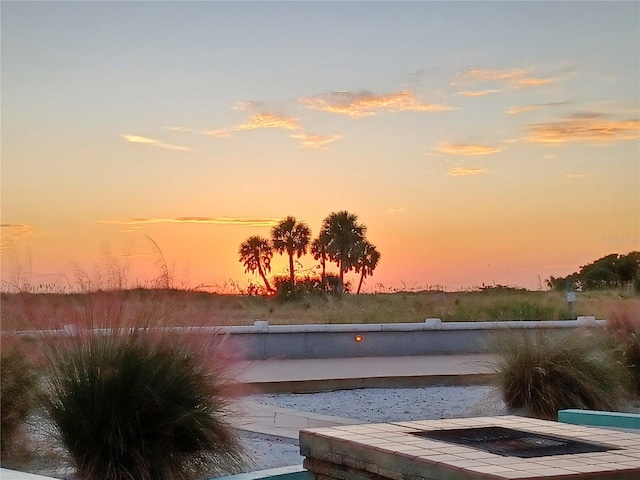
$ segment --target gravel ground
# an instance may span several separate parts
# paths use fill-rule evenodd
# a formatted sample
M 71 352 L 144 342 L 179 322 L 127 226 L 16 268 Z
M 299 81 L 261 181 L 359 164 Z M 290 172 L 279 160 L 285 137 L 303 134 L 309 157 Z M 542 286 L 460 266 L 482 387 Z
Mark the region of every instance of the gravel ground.
M 277 394 L 253 395 L 248 398 L 254 402 L 303 411 L 362 420 L 364 422 L 386 422 L 504 414 L 505 410 L 494 388 L 485 386 L 444 386 L 407 389 L 368 389 L 346 390 L 309 394 Z M 30 430 L 31 447 L 35 449 L 35 454 L 26 465 L 21 465 L 14 468 L 57 478 L 73 478 L 73 473 L 64 457 L 63 451 L 48 433 L 49 429 L 41 418 L 33 418 Z M 298 446 L 277 438 L 242 432 L 241 437 L 249 457 L 253 460 L 253 464 L 248 466 L 246 471 L 252 471 L 301 464 L 303 459 L 300 455 Z
M 396 389 L 360 389 L 308 394 L 276 394 L 254 395 L 249 398 L 258 403 L 322 414 L 361 420 L 365 422 L 388 422 L 463 417 L 470 416 L 505 414 L 505 408 L 496 389 L 489 386 L 437 386 L 433 387 Z
M 268 394 L 251 396 L 250 400 L 259 403 L 320 414 L 344 417 L 361 420 L 365 422 L 388 422 L 505 414 L 506 410 L 495 388 L 486 386 L 441 386 L 409 389 L 366 389 L 346 390 L 309 394 Z M 257 466 L 254 470 L 301 464 L 302 460 L 297 446 L 267 437 L 259 437 L 247 434 L 245 438 L 248 448 Z

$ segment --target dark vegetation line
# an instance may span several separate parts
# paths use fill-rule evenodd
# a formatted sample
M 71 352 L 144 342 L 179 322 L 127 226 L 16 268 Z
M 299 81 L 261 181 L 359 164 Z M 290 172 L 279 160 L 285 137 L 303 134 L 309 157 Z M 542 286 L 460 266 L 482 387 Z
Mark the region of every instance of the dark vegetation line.
M 265 284 L 265 293 L 274 294 L 286 298 L 316 291 L 342 293 L 350 291 L 351 286 L 344 282 L 344 274 L 351 271 L 360 274 L 356 294 L 360 293 L 364 279 L 372 275 L 382 256 L 375 246 L 366 239 L 366 226 L 358 222 L 357 215 L 344 211 L 330 213 L 323 221 L 317 238 L 311 240 L 311 231 L 308 225 L 292 216 L 287 217 L 272 228 L 270 239 L 253 235 L 241 243 L 239 250 L 240 261 L 244 264 L 246 273 L 257 274 Z M 295 276 L 294 257 L 299 258 L 307 253 L 309 246 L 314 259 L 320 261 L 321 273 L 319 278 L 307 276 L 299 279 Z M 275 288 L 265 276 L 271 269 L 271 263 L 274 253 L 289 256 L 289 278 L 274 277 Z M 327 274 L 326 269 L 327 262 L 335 263 L 338 269 L 338 275 Z

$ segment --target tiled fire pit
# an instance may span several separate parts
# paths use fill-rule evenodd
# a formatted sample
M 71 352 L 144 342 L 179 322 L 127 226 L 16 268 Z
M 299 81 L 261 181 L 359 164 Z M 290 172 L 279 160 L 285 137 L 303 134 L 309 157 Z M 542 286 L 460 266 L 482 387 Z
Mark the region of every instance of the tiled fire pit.
M 301 453 L 305 456 L 304 466 L 319 480 L 422 480 L 519 479 L 640 479 L 640 434 L 565 424 L 513 416 L 373 424 L 352 425 L 304 430 L 300 432 Z

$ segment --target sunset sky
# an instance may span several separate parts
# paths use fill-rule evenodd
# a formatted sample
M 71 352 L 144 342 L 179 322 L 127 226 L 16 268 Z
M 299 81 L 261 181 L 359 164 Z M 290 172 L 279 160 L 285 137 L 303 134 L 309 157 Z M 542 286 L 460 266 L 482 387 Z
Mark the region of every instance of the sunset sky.
M 269 236 L 272 223 L 290 214 L 310 225 L 314 237 L 326 215 L 342 209 L 357 214 L 383 258 L 373 276 L 366 280 L 365 291 L 442 286 L 453 290 L 494 283 L 538 289 L 550 275 L 565 275 L 606 254 L 640 250 L 640 2 L 626 2 L 43 2 L 1 2 L 2 184 L 2 281 L 71 284 L 79 270 L 104 279 L 111 264 L 126 268 L 131 287 L 159 275 L 159 248 L 181 286 L 245 284 L 260 279 L 244 273 L 236 251 L 249 235 Z M 286 274 L 287 259 L 276 256 L 271 274 Z M 301 258 L 302 268 L 312 269 L 316 263 L 311 256 Z

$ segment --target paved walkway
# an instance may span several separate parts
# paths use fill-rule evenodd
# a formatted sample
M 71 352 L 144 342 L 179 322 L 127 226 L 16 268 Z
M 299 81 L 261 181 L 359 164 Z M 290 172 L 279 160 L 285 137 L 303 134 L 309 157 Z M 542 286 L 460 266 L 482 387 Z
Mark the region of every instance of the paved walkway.
M 413 387 L 438 384 L 473 384 L 486 382 L 491 374 L 491 361 L 495 359 L 489 355 L 448 355 L 442 356 L 378 357 L 335 359 L 272 360 L 239 363 L 236 378 L 247 384 L 250 393 L 281 392 L 308 392 L 339 389 L 373 387 Z M 329 416 L 258 404 L 243 397 L 237 423 L 240 429 L 280 438 L 285 441 L 297 443 L 299 430 L 304 428 L 363 423 L 362 421 L 334 416 Z
M 319 427 L 366 423 L 362 421 L 334 416 L 316 414 L 309 412 L 303 412 L 291 409 L 260 404 L 249 400 L 241 400 L 236 426 L 240 429 L 263 435 L 275 437 L 289 443 L 298 444 L 298 437 L 300 429 Z
M 295 392 L 300 393 L 353 388 L 392 387 L 417 387 L 438 384 L 467 384 L 488 383 L 492 373 L 491 363 L 496 357 L 486 354 L 386 357 L 365 357 L 330 359 L 273 360 L 238 362 L 236 378 L 250 386 L 253 390 L 263 393 Z

